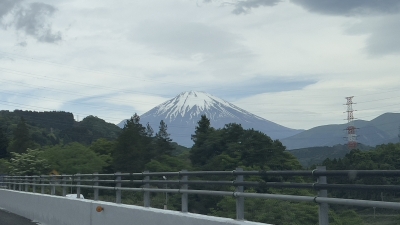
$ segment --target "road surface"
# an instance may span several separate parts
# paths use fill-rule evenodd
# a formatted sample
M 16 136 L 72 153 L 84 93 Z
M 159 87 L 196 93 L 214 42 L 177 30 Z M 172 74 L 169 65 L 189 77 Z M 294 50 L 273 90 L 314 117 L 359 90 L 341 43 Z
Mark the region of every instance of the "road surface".
M 3 225 L 38 225 L 38 223 L 35 223 L 28 219 L 18 215 L 2 210 L 0 210 L 0 224 Z

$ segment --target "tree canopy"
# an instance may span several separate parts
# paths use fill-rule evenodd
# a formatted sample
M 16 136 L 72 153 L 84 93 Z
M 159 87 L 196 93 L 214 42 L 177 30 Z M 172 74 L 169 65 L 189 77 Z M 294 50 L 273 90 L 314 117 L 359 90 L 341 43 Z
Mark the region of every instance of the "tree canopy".
M 172 140 L 170 137 L 170 135 L 167 130 L 167 124 L 162 120 L 160 121 L 159 130 L 155 136 L 155 144 L 156 152 L 157 156 L 167 155 L 171 155 L 174 149 L 175 149 L 172 145 Z
M 117 140 L 117 142 L 113 156 L 114 160 L 114 166 L 115 170 L 122 172 L 141 172 L 145 168 L 145 164 L 151 160 L 154 155 L 154 151 L 151 146 L 152 138 L 147 135 L 146 129 L 140 122 L 140 117 L 135 113 L 129 120 L 127 120 L 123 129 Z
M 12 156 L 8 166 L 9 173 L 12 175 L 17 175 L 21 176 L 26 175 L 30 176 L 35 175 L 47 174 L 51 171 L 51 166 L 49 165 L 49 161 L 43 155 L 43 151 L 37 150 L 28 149 L 23 153 L 10 152 Z
M 1 127 L 0 130 L 0 159 L 2 158 L 6 158 L 8 155 L 8 150 L 7 150 L 9 145 L 9 141 L 5 133 Z
M 33 143 L 31 139 L 28 127 L 24 119 L 24 118 L 21 117 L 20 121 L 15 129 L 13 133 L 13 138 L 10 147 L 10 151 L 18 153 L 22 153 L 26 152 L 28 148 L 33 147 Z
M 239 124 L 228 124 L 222 129 L 215 129 L 210 127 L 209 120 L 203 116 L 200 121 L 193 136 L 194 144 L 190 153 L 190 158 L 194 166 L 200 169 L 215 170 L 232 170 L 239 166 L 264 170 L 282 170 L 301 169 L 301 166 L 296 158 L 285 151 L 285 148 L 280 141 L 271 139 L 270 137 L 259 131 L 252 129 L 245 129 Z
M 47 159 L 52 169 L 56 170 L 59 173 L 69 174 L 84 173 L 88 173 L 101 172 L 103 168 L 108 165 L 104 158 L 103 158 L 98 155 L 88 147 L 78 143 L 73 143 L 66 145 L 60 145 L 45 147 L 43 150 L 43 158 Z

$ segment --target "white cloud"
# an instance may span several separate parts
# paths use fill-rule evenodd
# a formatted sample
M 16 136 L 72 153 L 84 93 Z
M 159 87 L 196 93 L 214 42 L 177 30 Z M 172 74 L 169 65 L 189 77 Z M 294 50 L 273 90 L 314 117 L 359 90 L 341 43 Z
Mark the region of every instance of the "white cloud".
M 394 37 L 397 14 L 380 14 L 376 17 L 346 16 L 310 12 L 304 7 L 285 0 L 273 6 L 244 7 L 246 13 L 235 14 L 231 12 L 239 5 L 221 5 L 221 1 L 216 1 L 212 4 L 198 4 L 190 0 L 158 1 L 153 0 L 134 2 L 128 0 L 116 1 L 55 1 L 45 0 L 36 3 L 51 5 L 55 10 L 51 17 L 45 17 L 45 22 L 51 30 L 50 34 L 62 33 L 62 38 L 55 45 L 36 41 L 38 36 L 26 35 L 11 29 L 0 29 L 0 81 L 0 88 L 4 91 L 31 94 L 33 98 L 9 94 L 2 99 L 15 104 L 9 107 L 27 105 L 31 107 L 52 108 L 75 112 L 82 117 L 91 114 L 116 123 L 136 112 L 140 114 L 186 90 L 203 90 L 222 96 L 249 111 L 275 122 L 294 128 L 307 128 L 328 123 L 344 122 L 344 97 L 354 95 L 356 103 L 385 98 L 389 99 L 356 105 L 365 110 L 357 112 L 360 118 L 371 119 L 381 113 L 396 109 L 395 102 L 399 92 L 381 92 L 399 89 L 399 56 L 389 51 L 397 52 Z M 28 6 L 35 1 L 27 1 L 23 2 Z M 257 5 L 260 1 L 248 1 Z M 47 97 L 38 102 L 36 98 Z

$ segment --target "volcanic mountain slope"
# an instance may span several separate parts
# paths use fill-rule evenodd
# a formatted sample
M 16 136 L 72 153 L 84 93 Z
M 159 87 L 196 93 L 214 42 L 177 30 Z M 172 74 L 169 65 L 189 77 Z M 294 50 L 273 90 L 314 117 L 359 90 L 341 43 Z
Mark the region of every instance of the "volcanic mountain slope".
M 195 128 L 202 115 L 206 115 L 210 120 L 212 128 L 222 128 L 225 124 L 232 123 L 240 124 L 246 129 L 252 128 L 260 131 L 268 135 L 273 139 L 279 139 L 291 136 L 299 133 L 303 130 L 297 130 L 288 128 L 259 117 L 240 108 L 224 100 L 204 92 L 191 91 L 189 92 L 183 92 L 174 98 L 163 103 L 140 116 L 142 124 L 149 123 L 157 133 L 160 121 L 163 120 L 168 126 L 168 130 L 173 140 L 179 144 L 188 147 L 192 147 L 191 135 L 194 134 Z M 126 120 L 117 125 L 123 127 Z

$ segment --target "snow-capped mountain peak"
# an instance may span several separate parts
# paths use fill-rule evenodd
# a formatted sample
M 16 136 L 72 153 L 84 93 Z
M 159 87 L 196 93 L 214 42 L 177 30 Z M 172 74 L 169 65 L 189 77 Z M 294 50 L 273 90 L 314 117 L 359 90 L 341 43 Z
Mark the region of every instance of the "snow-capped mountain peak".
M 163 113 L 168 112 L 169 115 L 176 115 L 180 114 L 182 117 L 187 112 L 196 107 L 198 111 L 208 110 L 217 102 L 224 102 L 224 101 L 204 92 L 188 91 L 190 92 L 183 92 L 174 98 L 158 106 L 158 113 Z
M 183 92 L 174 98 L 165 102 L 160 105 L 156 107 L 156 114 L 164 115 L 166 119 L 170 120 L 174 120 L 178 117 L 184 117 L 188 115 L 190 118 L 197 117 L 204 114 L 211 119 L 216 119 L 215 116 L 220 117 L 229 117 L 233 118 L 238 117 L 231 113 L 235 111 L 237 112 L 244 113 L 249 115 L 251 114 L 222 99 L 207 93 L 198 91 L 189 91 L 187 92 Z M 215 111 L 219 112 L 216 115 Z
M 189 91 L 181 93 L 175 97 L 159 105 L 140 116 L 142 124 L 149 123 L 156 131 L 161 119 L 167 124 L 169 132 L 173 140 L 182 145 L 189 147 L 193 144 L 190 137 L 194 132 L 196 126 L 202 115 L 206 115 L 210 122 L 212 127 L 217 128 L 222 128 L 225 124 L 232 123 L 240 124 L 246 129 L 252 128 L 260 131 L 268 135 L 274 139 L 278 139 L 294 135 L 301 131 L 285 127 L 257 116 L 238 107 L 222 99 L 207 93 L 198 91 Z M 122 128 L 125 124 L 125 120 L 118 125 Z

